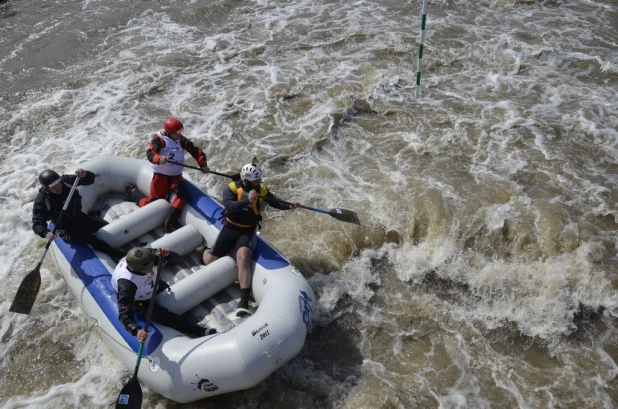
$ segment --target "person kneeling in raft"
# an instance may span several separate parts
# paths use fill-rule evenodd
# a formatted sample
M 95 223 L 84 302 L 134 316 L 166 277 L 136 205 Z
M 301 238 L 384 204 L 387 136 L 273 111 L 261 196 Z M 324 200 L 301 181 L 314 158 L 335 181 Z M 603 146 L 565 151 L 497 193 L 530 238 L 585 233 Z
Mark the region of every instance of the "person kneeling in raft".
M 149 303 L 154 302 L 153 297 L 170 287 L 164 282 L 160 280 L 157 292 L 153 289 L 156 276 L 159 257 L 163 257 L 165 262 L 172 258 L 169 248 L 165 247 L 154 249 L 137 247 L 130 250 L 119 262 L 112 275 L 112 285 L 117 294 L 119 319 L 129 333 L 137 337 L 138 341 L 143 343 L 147 340 L 148 332 L 137 323 L 135 315 L 139 314 L 145 317 L 148 313 Z M 190 323 L 183 317 L 173 313 L 155 302 L 152 315 L 152 320 L 181 332 L 197 337 L 214 334 L 218 331 L 213 328 L 204 328 Z

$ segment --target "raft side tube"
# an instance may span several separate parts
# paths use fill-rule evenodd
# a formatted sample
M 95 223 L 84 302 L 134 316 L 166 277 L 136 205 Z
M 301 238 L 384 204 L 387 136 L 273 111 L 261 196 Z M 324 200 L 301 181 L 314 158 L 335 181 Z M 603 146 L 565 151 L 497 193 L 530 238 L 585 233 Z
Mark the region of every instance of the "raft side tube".
M 108 155 L 102 155 L 89 160 L 83 164 L 84 169 L 95 173 L 95 181 L 92 185 L 82 186 L 78 188 L 83 198 L 82 203 L 82 210 L 87 213 L 93 209 L 96 204 L 97 199 L 110 192 L 124 192 L 125 183 L 131 183 L 137 186 L 143 194 L 148 195 L 153 173 L 150 162 L 124 157 Z
M 137 238 L 158 227 L 163 225 L 171 207 L 170 203 L 165 200 L 156 200 L 130 213 L 125 215 L 101 228 L 96 232 L 96 236 L 100 239 L 105 241 L 114 248 L 119 248 Z
M 203 339 L 188 340 L 176 356 L 182 357 L 174 368 L 175 372 L 173 378 L 177 393 L 183 399 L 178 402 L 188 402 L 219 394 L 250 388 L 263 381 L 275 370 L 297 354 L 302 348 L 304 341 L 298 334 L 294 325 L 277 314 L 258 312 L 232 331 L 222 334 L 217 334 L 207 340 L 207 344 L 202 347 Z
M 237 278 L 237 271 L 236 264 L 231 257 L 225 256 L 213 262 L 207 266 L 202 266 L 191 274 L 172 285 L 169 289 L 158 294 L 156 299 L 158 304 L 166 308 L 170 311 L 176 314 L 181 315 L 207 299 L 213 296 L 235 282 Z
M 193 225 L 185 225 L 171 233 L 165 235 L 149 244 L 148 247 L 152 248 L 167 247 L 172 251 L 181 256 L 183 256 L 193 251 L 198 247 L 203 244 L 203 238 L 199 231 Z

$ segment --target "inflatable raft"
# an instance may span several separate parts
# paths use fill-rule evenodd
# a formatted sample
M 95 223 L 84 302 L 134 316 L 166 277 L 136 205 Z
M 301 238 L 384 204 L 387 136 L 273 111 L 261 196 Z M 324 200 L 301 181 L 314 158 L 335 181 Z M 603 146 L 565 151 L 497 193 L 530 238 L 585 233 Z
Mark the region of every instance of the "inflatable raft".
M 84 212 L 100 214 L 109 224 L 97 232 L 97 236 L 115 247 L 127 250 L 135 246 L 159 247 L 167 246 L 183 258 L 167 265 L 162 269 L 162 279 L 172 287 L 156 296 L 158 303 L 200 325 L 217 329 L 219 333 L 199 338 L 193 338 L 157 323 L 151 323 L 138 378 L 143 384 L 175 402 L 188 402 L 255 386 L 302 350 L 310 323 L 315 298 L 311 287 L 298 270 L 278 251 L 260 236 L 253 257 L 252 291 L 257 307 L 251 306 L 252 315 L 240 319 L 234 312 L 241 295 L 237 280 L 237 268 L 232 255 L 221 258 L 208 266 L 202 266 L 200 249 L 213 244 L 221 227 L 220 215 L 223 209 L 219 203 L 187 180 L 191 196 L 180 218 L 182 227 L 172 233 L 163 234 L 162 227 L 170 206 L 169 201 L 159 200 L 140 208 L 124 198 L 124 187 L 127 182 L 135 184 L 143 194 L 148 194 L 152 173 L 150 163 L 144 160 L 112 156 L 102 156 L 79 165 L 97 174 L 94 185 L 79 187 Z M 119 360 L 130 370 L 134 370 L 139 344 L 135 337 L 127 332 L 118 319 L 116 296 L 110 281 L 116 263 L 108 256 L 80 243 L 68 243 L 56 238 L 52 246 L 52 253 L 64 279 L 87 316 L 96 321 L 99 332 Z

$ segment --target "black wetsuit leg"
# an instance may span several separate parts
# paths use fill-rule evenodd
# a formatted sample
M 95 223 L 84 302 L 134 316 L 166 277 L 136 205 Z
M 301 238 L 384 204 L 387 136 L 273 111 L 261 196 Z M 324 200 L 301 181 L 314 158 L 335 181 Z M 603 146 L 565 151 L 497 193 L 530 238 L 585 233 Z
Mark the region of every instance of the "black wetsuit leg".
M 190 323 L 183 317 L 173 313 L 161 306 L 155 303 L 152 315 L 152 320 L 159 323 L 179 331 L 180 332 L 198 337 L 205 335 L 206 329 Z M 136 312 L 141 315 L 146 316 L 148 311 L 148 303 L 143 301 L 141 306 L 136 306 Z
M 125 252 L 114 248 L 104 241 L 96 237 L 96 232 L 102 227 L 108 224 L 106 221 L 92 217 L 82 212 L 78 222 L 78 227 L 74 223 L 71 227 L 70 233 L 72 237 L 72 240 L 81 241 L 90 245 L 95 249 L 105 253 L 115 258 L 120 259 L 125 256 Z

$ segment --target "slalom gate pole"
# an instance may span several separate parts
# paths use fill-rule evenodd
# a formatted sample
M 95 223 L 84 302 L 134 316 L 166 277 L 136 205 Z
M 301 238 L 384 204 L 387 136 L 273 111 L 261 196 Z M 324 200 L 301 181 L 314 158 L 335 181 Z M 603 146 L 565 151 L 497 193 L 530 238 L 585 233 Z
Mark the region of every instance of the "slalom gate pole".
M 423 47 L 425 35 L 425 29 L 427 9 L 427 4 L 428 0 L 423 0 L 422 13 L 421 29 L 419 49 L 417 70 L 416 79 L 416 98 L 418 98 L 420 94 L 420 82 L 422 67 L 422 61 Z

